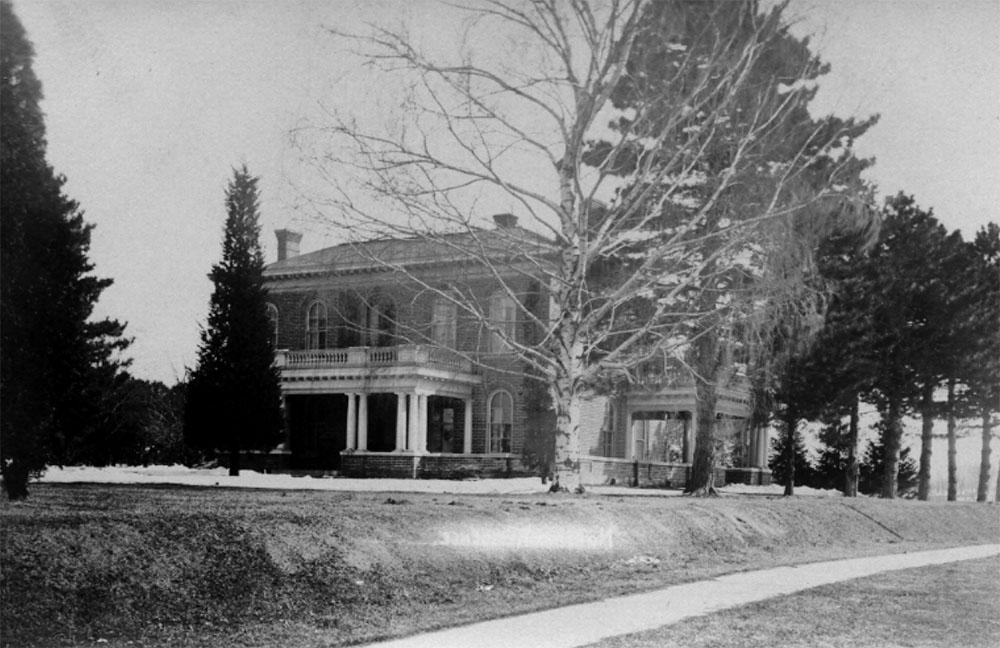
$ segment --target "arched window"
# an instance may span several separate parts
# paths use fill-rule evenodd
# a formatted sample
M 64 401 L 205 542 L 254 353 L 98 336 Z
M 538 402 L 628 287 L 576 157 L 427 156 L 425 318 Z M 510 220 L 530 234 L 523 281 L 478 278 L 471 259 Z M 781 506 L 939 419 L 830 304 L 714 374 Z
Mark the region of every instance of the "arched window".
M 488 449 L 490 453 L 511 453 L 512 424 L 513 414 L 513 401 L 511 395 L 505 391 L 497 391 L 490 397 L 488 405 L 488 428 L 489 432 Z
M 432 340 L 437 344 L 446 348 L 452 349 L 456 348 L 456 305 L 447 299 L 442 297 L 434 301 L 432 316 Z
M 306 349 L 327 349 L 328 325 L 327 309 L 325 304 L 321 302 L 314 302 L 309 308 L 307 312 L 306 333 Z
M 506 340 L 516 340 L 515 336 L 517 315 L 515 302 L 510 296 L 502 292 L 496 292 L 490 297 L 489 314 L 491 323 L 498 332 L 494 332 L 491 336 L 490 351 L 494 353 L 501 353 L 509 350 Z
M 269 326 L 270 338 L 273 342 L 274 348 L 278 348 L 278 316 L 279 316 L 277 307 L 273 304 L 267 302 L 266 307 L 266 313 Z

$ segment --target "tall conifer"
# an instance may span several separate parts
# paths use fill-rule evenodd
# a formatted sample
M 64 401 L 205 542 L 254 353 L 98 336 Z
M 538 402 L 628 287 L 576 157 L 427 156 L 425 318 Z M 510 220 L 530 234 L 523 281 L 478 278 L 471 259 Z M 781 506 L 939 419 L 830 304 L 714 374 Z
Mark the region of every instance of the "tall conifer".
M 279 377 L 273 362 L 274 350 L 262 279 L 263 259 L 259 241 L 258 180 L 244 167 L 235 171 L 226 193 L 227 218 L 225 228 L 222 260 L 211 269 L 210 277 L 214 285 L 207 325 L 202 331 L 198 365 L 191 375 L 184 424 L 186 441 L 193 446 L 224 451 L 229 455 L 230 475 L 239 475 L 241 451 L 251 449 L 266 450 L 280 441 L 281 422 Z
M 90 321 L 95 302 L 112 280 L 94 277 L 88 254 L 92 225 L 86 223 L 77 204 L 62 193 L 63 178 L 47 164 L 44 120 L 39 104 L 42 97 L 41 85 L 32 69 L 34 50 L 8 1 L 0 2 L 0 212 L 0 390 L 4 413 L 0 419 L 0 457 L 5 491 L 12 500 L 26 497 L 28 476 L 53 461 L 64 461 L 67 444 L 96 419 L 94 392 L 120 367 L 114 353 L 129 344 L 122 336 L 124 325 L 113 320 Z

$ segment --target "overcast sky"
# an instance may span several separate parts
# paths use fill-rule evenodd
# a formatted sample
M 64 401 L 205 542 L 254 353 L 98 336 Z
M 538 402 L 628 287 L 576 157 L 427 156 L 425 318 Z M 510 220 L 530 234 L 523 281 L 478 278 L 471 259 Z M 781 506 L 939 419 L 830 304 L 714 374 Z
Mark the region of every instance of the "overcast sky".
M 244 163 L 261 178 L 263 239 L 268 260 L 273 260 L 273 229 L 288 226 L 305 232 L 304 251 L 336 242 L 338 233 L 300 212 L 297 185 L 299 154 L 288 133 L 307 120 L 321 119 L 320 103 L 351 111 L 370 111 L 370 79 L 357 69 L 345 69 L 338 42 L 323 27 L 351 28 L 366 20 L 411 21 L 416 31 L 446 38 L 453 10 L 427 2 L 337 2 L 165 0 L 14 0 L 13 5 L 36 49 L 35 71 L 43 83 L 50 163 L 67 177 L 66 192 L 83 206 L 88 221 L 96 225 L 91 252 L 98 274 L 116 281 L 102 296 L 97 313 L 128 321 L 136 376 L 174 383 L 195 360 L 199 324 L 205 320 L 211 287 L 206 275 L 221 253 L 224 189 L 234 166 Z M 881 121 L 857 144 L 861 154 L 878 158 L 869 176 L 885 194 L 910 192 L 950 228 L 960 228 L 968 238 L 985 222 L 1000 220 L 1000 7 L 998 0 L 793 0 L 790 12 L 799 34 L 814 33 L 813 43 L 834 69 L 823 81 L 814 109 L 843 116 L 881 114 Z

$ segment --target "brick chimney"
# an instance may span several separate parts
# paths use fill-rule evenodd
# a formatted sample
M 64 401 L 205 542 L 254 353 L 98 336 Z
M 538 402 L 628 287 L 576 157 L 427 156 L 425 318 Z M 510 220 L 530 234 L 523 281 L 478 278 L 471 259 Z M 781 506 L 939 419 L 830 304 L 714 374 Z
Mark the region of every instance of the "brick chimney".
M 295 256 L 299 255 L 299 245 L 302 237 L 301 233 L 285 229 L 274 230 L 277 240 L 277 261 L 282 261 Z
M 510 229 L 516 227 L 518 219 L 514 214 L 508 213 L 500 213 L 493 216 L 494 221 L 498 229 Z

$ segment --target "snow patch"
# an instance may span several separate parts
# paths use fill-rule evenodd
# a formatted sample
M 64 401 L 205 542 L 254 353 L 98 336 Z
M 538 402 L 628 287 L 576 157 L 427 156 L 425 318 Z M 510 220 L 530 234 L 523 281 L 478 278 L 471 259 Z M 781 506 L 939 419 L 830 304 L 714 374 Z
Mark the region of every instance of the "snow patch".
M 287 474 L 266 474 L 251 470 L 242 470 L 239 477 L 230 477 L 226 468 L 201 469 L 175 465 L 169 466 L 154 465 L 146 467 L 134 466 L 48 468 L 39 481 L 45 483 L 160 484 L 172 484 L 189 486 L 297 490 L 319 490 L 365 492 L 406 492 L 472 494 L 507 494 L 547 492 L 549 486 L 536 477 L 524 478 L 469 480 L 465 481 L 425 479 L 384 479 L 380 478 L 360 479 L 333 477 L 294 476 Z

